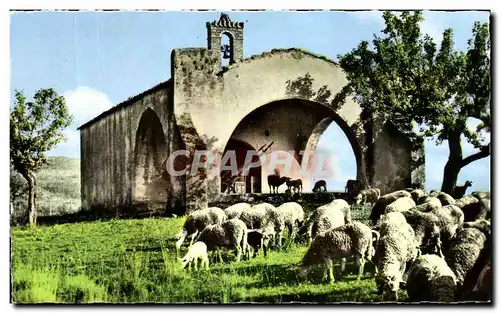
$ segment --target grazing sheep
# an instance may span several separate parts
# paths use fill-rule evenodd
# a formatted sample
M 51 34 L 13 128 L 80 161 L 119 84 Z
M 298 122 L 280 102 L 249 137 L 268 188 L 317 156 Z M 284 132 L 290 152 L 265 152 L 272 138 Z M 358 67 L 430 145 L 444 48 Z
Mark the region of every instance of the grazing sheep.
M 425 191 L 421 189 L 414 189 L 410 191 L 409 191 L 412 198 L 415 202 L 416 203 L 420 202 L 419 201 L 419 199 L 424 198 L 426 195 Z
M 473 300 L 478 301 L 492 301 L 492 286 L 493 282 L 491 260 L 483 269 L 480 274 L 477 281 L 475 286 L 473 289 Z
M 277 211 L 283 216 L 284 220 L 285 226 L 288 230 L 289 238 L 289 245 L 293 242 L 296 234 L 298 230 L 302 225 L 304 221 L 304 213 L 303 209 L 301 205 L 295 202 L 287 202 L 276 208 Z M 283 243 L 278 243 L 281 245 Z
M 313 188 L 312 191 L 313 193 L 320 192 L 327 192 L 327 185 L 325 180 L 320 180 L 315 183 Z
M 412 228 L 406 221 L 403 224 L 404 216 L 399 212 L 392 212 L 390 218 L 385 218 L 383 223 L 380 226 L 380 238 L 378 241 L 373 260 L 377 268 L 377 272 L 375 280 L 377 285 L 378 293 L 380 296 L 389 295 L 390 299 L 398 300 L 397 293 L 399 289 L 400 283 L 402 283 L 407 263 L 412 262 L 418 255 L 418 251 L 414 232 Z
M 190 247 L 197 236 L 205 227 L 215 224 L 220 224 L 227 220 L 225 212 L 221 209 L 217 207 L 209 207 L 209 208 L 198 210 L 193 212 L 189 214 L 182 228 L 177 236 L 176 249 L 177 255 L 182 244 L 187 236 L 191 236 Z
M 416 205 L 414 201 L 411 197 L 401 197 L 396 200 L 387 206 L 384 213 L 399 212 L 407 211 L 408 210 L 415 207 Z
M 406 219 L 407 223 L 413 228 L 415 235 L 415 241 L 422 254 L 434 254 L 443 257 L 442 251 L 441 232 L 439 225 L 442 225 L 442 221 L 438 217 L 431 213 L 420 212 L 414 208 L 402 213 Z
M 273 241 L 274 245 L 282 242 L 283 233 L 285 228 L 285 219 L 284 215 L 280 212 L 272 205 L 268 203 L 261 203 L 253 206 L 248 211 L 244 211 L 240 216 L 240 219 L 245 223 L 248 229 L 261 229 L 268 227 L 270 223 L 274 228 L 276 232 L 277 236 L 274 237 Z M 281 244 L 279 247 L 281 248 Z
M 348 199 L 354 199 L 354 198 L 359 191 L 359 190 L 361 183 L 360 181 L 356 180 L 347 180 L 345 188 L 345 191 L 347 194 Z
M 276 174 L 273 174 L 268 176 L 267 181 L 270 189 L 270 193 L 278 193 L 279 190 L 278 190 L 281 185 L 290 180 L 290 178 L 288 177 L 280 177 L 280 176 Z
M 476 220 L 472 222 L 464 222 L 462 226 L 464 228 L 474 228 L 478 229 L 483 232 L 486 236 L 490 236 L 491 234 L 491 225 L 490 221 L 482 219 L 480 220 Z
M 227 217 L 227 219 L 239 218 L 243 211 L 249 210 L 251 207 L 251 205 L 247 203 L 239 203 L 232 205 L 225 209 L 224 211 Z
M 191 246 L 184 257 L 179 259 L 182 263 L 182 270 L 189 264 L 189 270 L 191 267 L 191 263 L 194 263 L 194 268 L 196 271 L 198 270 L 197 263 L 199 259 L 201 262 L 201 268 L 209 269 L 209 262 L 207 248 L 206 244 L 204 242 L 198 241 Z
M 490 192 L 483 192 L 479 191 L 475 191 L 471 193 L 471 195 L 477 198 L 479 199 L 477 200 L 486 199 L 490 199 Z
M 461 289 L 462 286 L 468 273 L 474 266 L 480 255 L 483 248 L 485 247 L 486 237 L 481 231 L 475 228 L 462 228 L 457 234 L 448 251 L 445 256 L 446 262 L 455 274 L 457 279 L 457 289 Z
M 437 197 L 441 202 L 443 207 L 444 206 L 452 204 L 456 204 L 455 203 L 456 200 L 450 195 L 446 193 L 439 191 L 434 191 L 436 192 L 431 192 L 429 195 L 433 197 Z
M 270 241 L 274 238 L 275 234 L 274 226 L 270 225 L 263 229 L 258 229 L 248 230 L 247 242 L 248 244 L 247 246 L 248 252 L 253 251 L 253 257 L 255 258 L 258 254 L 261 248 L 263 249 L 264 257 L 266 257 L 269 246 Z
M 464 221 L 464 215 L 462 211 L 458 207 L 454 205 L 446 205 L 429 212 L 435 215 L 439 218 L 440 222 L 439 226 L 441 230 L 441 239 L 443 243 L 443 247 L 446 252 L 448 245 L 454 237 L 457 231 Z
M 356 197 L 356 204 L 365 206 L 364 205 L 367 203 L 371 203 L 369 204 L 374 205 L 380 197 L 380 189 L 376 188 L 368 188 L 370 189 L 365 189 L 360 192 Z
M 326 265 L 323 277 L 325 279 L 328 272 L 330 282 L 334 282 L 333 268 L 332 259 L 342 258 L 342 273 L 345 269 L 345 258 L 349 256 L 354 256 L 359 269 L 358 272 L 358 280 L 362 278 L 365 260 L 371 261 L 373 254 L 373 239 L 378 240 L 378 233 L 371 230 L 368 226 L 356 221 L 352 222 L 317 234 L 309 246 L 301 262 L 298 274 L 302 277 L 306 276 L 313 266 L 322 264 Z
M 467 188 L 472 186 L 472 181 L 467 180 L 464 185 L 460 186 L 455 186 L 453 193 L 454 198 L 462 198 L 465 194 Z
M 451 302 L 454 300 L 456 285 L 456 278 L 454 273 L 448 266 L 444 259 L 436 255 L 428 254 L 430 255 L 423 255 L 416 259 L 410 268 L 407 279 L 406 288 L 410 302 L 419 302 L 423 301 L 438 302 Z
M 341 199 L 334 199 L 329 205 L 334 207 L 338 207 L 344 214 L 345 222 L 346 224 L 351 222 L 352 218 L 351 216 L 350 205 L 345 200 Z
M 370 215 L 370 218 L 373 224 L 374 225 L 375 225 L 380 217 L 385 211 L 387 206 L 398 199 L 404 197 L 410 197 L 411 199 L 411 195 L 409 192 L 402 190 L 398 191 L 397 191 L 381 196 L 375 204 Z
M 315 210 L 304 223 L 303 227 L 299 230 L 299 234 L 307 233 L 308 238 L 310 243 L 317 233 L 333 228 L 344 225 L 350 221 L 346 215 L 345 202 L 337 201 L 320 207 Z
M 242 253 L 246 253 L 248 251 L 247 244 L 247 227 L 240 219 L 230 219 L 221 224 L 209 225 L 199 234 L 198 240 L 205 243 L 208 251 L 217 251 L 218 253 L 220 262 L 223 262 L 220 250 L 223 249 L 232 249 L 236 250 L 236 257 L 238 262 L 240 260 Z
M 418 203 L 420 203 L 414 208 L 417 210 L 421 212 L 430 212 L 437 208 L 442 207 L 441 201 L 436 197 L 425 196 L 427 197 L 421 197 Z
M 292 191 L 292 189 L 296 191 L 294 192 L 302 192 L 302 186 L 303 186 L 301 178 L 296 180 L 287 180 L 286 183 L 288 190 Z
M 464 215 L 464 222 L 474 221 L 480 219 L 486 219 L 490 212 L 489 199 L 479 199 L 470 195 L 463 197 L 456 201 L 455 205 L 459 207 L 463 211 Z

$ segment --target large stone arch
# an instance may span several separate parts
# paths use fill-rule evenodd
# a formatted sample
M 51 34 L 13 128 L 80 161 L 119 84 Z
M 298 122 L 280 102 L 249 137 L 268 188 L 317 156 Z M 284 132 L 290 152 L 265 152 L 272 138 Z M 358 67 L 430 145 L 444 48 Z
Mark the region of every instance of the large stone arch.
M 155 209 L 164 209 L 168 198 L 171 187 L 170 180 L 167 173 L 163 168 L 163 164 L 167 156 L 167 143 L 164 135 L 162 123 L 154 110 L 148 107 L 142 114 L 136 130 L 133 169 L 133 189 L 132 196 L 133 206 L 137 208 L 143 207 L 148 210 Z
M 357 178 L 364 185 L 373 183 L 373 168 L 377 166 L 378 159 L 374 156 L 374 140 L 381 128 L 370 120 L 370 116 L 364 113 L 358 104 L 350 98 L 345 96 L 346 77 L 338 64 L 326 58 L 298 49 L 279 49 L 254 56 L 229 66 L 221 70 L 219 60 L 220 52 L 214 49 L 191 48 L 174 50 L 172 54 L 172 76 L 174 80 L 174 111 L 182 137 L 187 146 L 194 149 L 198 142 L 205 142 L 210 139 L 210 149 L 216 153 L 221 154 L 225 146 L 240 122 L 251 113 L 269 104 L 291 99 L 302 100 L 304 104 L 313 103 L 330 111 L 328 117 L 333 118 L 346 133 L 356 156 Z M 318 122 L 316 131 L 311 130 L 311 134 L 319 133 L 328 121 Z M 211 173 L 207 173 L 208 177 L 219 177 L 218 168 Z M 315 147 L 318 138 L 310 138 L 309 147 Z M 220 182 L 215 189 L 220 189 Z M 260 145 L 249 142 L 256 147 Z M 190 208 L 188 203 L 188 211 L 195 208 Z M 394 185 L 386 188 L 393 189 Z M 186 184 L 190 184 L 188 178 Z
M 357 175 L 363 173 L 362 164 L 362 150 L 355 133 L 339 115 L 330 107 L 317 102 L 295 98 L 290 98 L 265 104 L 250 113 L 241 120 L 233 131 L 228 142 L 235 140 L 245 142 L 259 151 L 266 150 L 261 153 L 266 160 L 262 167 L 261 183 L 263 192 L 268 192 L 267 175 L 272 174 L 275 169 L 269 167 L 272 153 L 278 151 L 289 151 L 295 160 L 292 165 L 291 173 L 283 173 L 283 176 L 289 176 L 293 179 L 302 179 L 305 191 L 312 188 L 309 183 L 315 173 L 314 169 L 319 164 L 314 164 L 313 160 L 320 161 L 319 157 L 315 158 L 317 144 L 321 135 L 331 123 L 335 122 L 341 128 L 348 139 L 356 159 L 357 169 Z M 284 166 L 277 166 L 283 172 Z M 303 152 L 308 153 L 307 158 Z

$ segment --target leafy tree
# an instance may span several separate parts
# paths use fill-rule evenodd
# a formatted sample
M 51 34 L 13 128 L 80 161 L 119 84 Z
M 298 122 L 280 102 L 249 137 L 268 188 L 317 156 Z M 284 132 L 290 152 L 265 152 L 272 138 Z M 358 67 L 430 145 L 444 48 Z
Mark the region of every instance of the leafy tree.
M 399 16 L 387 11 L 383 15 L 386 24 L 381 36 L 374 35 L 372 48 L 367 41 L 363 41 L 349 53 L 339 56 L 340 65 L 345 72 L 349 81 L 346 92 L 367 112 L 374 112 L 376 116 L 397 121 L 399 126 L 408 131 L 413 131 L 415 123 L 419 128 L 421 136 L 436 138 L 436 145 L 448 140 L 449 156 L 444 171 L 442 190 L 449 193 L 453 193 L 459 173 L 462 168 L 475 161 L 490 155 L 490 144 L 485 144 L 485 139 L 479 135 L 481 130 L 489 132 L 491 128 L 490 101 L 490 39 L 488 23 L 474 22 L 472 39 L 468 40 L 468 51 L 455 51 L 452 29 L 445 29 L 439 50 L 431 37 L 420 33 L 420 22 L 424 20 L 422 12 L 402 12 Z M 464 158 L 462 149 L 462 136 L 479 151 Z M 468 118 L 476 118 L 481 121 L 476 130 L 470 130 L 467 125 Z
M 15 104 L 10 113 L 10 158 L 14 167 L 26 180 L 28 184 L 28 201 L 29 223 L 35 226 L 37 217 L 36 202 L 36 172 L 48 161 L 45 153 L 65 139 L 62 130 L 70 125 L 72 121 L 72 116 L 70 115 L 66 106 L 64 97 L 58 95 L 54 89 L 41 89 L 35 93 L 33 101 L 27 102 L 25 96 L 19 91 L 15 90 Z

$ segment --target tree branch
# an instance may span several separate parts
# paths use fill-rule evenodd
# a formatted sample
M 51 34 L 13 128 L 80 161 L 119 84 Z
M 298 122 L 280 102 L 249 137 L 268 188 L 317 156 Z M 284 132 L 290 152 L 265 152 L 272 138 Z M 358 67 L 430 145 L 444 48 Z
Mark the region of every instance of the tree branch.
M 490 154 L 490 144 L 487 145 L 482 147 L 481 147 L 480 151 L 474 154 L 470 155 L 461 161 L 461 167 L 462 168 L 475 161 L 489 156 Z

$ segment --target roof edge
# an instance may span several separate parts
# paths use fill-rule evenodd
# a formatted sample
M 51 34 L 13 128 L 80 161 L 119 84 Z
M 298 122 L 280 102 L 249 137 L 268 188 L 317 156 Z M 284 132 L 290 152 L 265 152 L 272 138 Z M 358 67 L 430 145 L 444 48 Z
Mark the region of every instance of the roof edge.
M 145 96 L 164 87 L 167 87 L 171 85 L 173 80 L 171 78 L 166 81 L 161 82 L 153 87 L 142 92 L 134 96 L 130 97 L 118 104 L 103 112 L 97 116 L 78 127 L 77 130 L 80 130 L 89 126 L 109 115 L 136 102 L 140 98 Z

